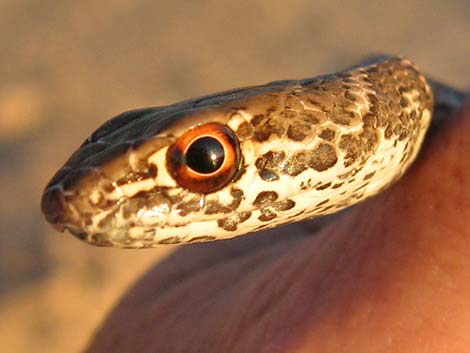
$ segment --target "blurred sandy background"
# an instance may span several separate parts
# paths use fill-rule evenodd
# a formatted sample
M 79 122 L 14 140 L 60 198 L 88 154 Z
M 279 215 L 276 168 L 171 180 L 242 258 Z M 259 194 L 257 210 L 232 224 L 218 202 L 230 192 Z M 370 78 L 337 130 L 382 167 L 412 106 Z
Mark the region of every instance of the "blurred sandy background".
M 470 82 L 470 4 L 469 0 L 381 2 L 351 1 L 223 1 L 207 0 L 181 1 L 119 0 L 111 2 L 96 1 L 0 0 L 0 319 L 0 352 L 77 352 L 85 345 L 90 335 L 123 291 L 147 268 L 174 249 L 169 247 L 143 251 L 128 251 L 90 247 L 67 235 L 60 235 L 45 223 L 39 209 L 40 194 L 47 181 L 79 144 L 103 121 L 127 109 L 165 104 L 215 91 L 279 79 L 306 77 L 328 72 L 354 63 L 365 54 L 381 52 L 405 54 L 416 61 L 426 72 L 463 88 Z

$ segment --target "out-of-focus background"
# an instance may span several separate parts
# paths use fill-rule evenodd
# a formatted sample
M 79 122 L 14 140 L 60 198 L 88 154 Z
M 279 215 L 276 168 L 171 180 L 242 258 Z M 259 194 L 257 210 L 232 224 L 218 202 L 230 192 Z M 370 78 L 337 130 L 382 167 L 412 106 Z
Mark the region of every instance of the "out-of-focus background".
M 221 90 L 286 78 L 300 78 L 330 72 L 355 63 L 367 53 L 399 53 L 414 59 L 425 72 L 463 88 L 470 82 L 470 4 L 468 0 L 427 1 L 415 0 L 383 2 L 375 1 L 290 0 L 242 1 L 199 0 L 189 1 L 123 0 L 105 1 L 0 0 L 0 318 L 0 352 L 78 352 L 125 289 L 152 264 L 166 256 L 175 247 L 165 247 L 142 251 L 121 250 L 91 247 L 66 234 L 56 233 L 43 219 L 38 206 L 42 189 L 53 174 L 81 142 L 102 122 L 126 109 L 164 104 Z

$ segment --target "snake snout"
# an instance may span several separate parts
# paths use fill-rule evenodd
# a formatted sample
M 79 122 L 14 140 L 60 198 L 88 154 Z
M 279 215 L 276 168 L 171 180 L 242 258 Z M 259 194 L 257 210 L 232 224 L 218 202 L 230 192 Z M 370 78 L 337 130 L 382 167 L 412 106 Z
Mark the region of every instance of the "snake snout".
M 63 190 L 60 187 L 56 186 L 45 190 L 41 202 L 41 207 L 47 221 L 51 223 L 55 229 L 61 232 L 67 229 L 78 238 L 83 239 L 86 237 L 85 233 L 81 227 L 80 227 L 78 219 L 72 216 L 68 209 Z
M 41 202 L 41 207 L 47 221 L 52 224 L 55 229 L 62 232 L 66 230 L 81 239 L 86 239 L 87 235 L 85 218 L 84 216 L 95 211 L 92 206 L 88 203 L 86 196 L 93 190 L 82 183 L 82 179 L 91 180 L 91 185 L 98 176 L 98 174 L 94 169 L 88 168 L 75 168 L 63 167 L 50 181 L 43 194 Z
M 50 222 L 57 230 L 62 231 L 65 229 L 64 225 L 65 219 L 64 214 L 65 206 L 65 202 L 63 198 L 63 194 L 61 190 L 57 187 L 53 187 L 46 190 L 43 195 L 41 202 L 41 208 L 48 222 Z

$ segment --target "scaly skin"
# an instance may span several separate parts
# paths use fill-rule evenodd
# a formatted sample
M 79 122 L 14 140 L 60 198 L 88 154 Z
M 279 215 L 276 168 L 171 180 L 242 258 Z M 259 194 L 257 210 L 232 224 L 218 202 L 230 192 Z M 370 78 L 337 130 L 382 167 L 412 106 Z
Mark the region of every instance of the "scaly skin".
M 44 194 L 42 206 L 48 220 L 61 230 L 67 229 L 85 241 L 96 245 L 138 248 L 167 244 L 225 239 L 284 224 L 333 213 L 364 200 L 389 186 L 403 174 L 416 157 L 430 123 L 433 109 L 433 94 L 426 80 L 409 60 L 396 57 L 383 57 L 339 73 L 305 80 L 285 81 L 218 94 L 165 107 L 145 109 L 124 113 L 100 127 L 75 153 L 50 182 Z M 193 127 L 208 122 L 223 123 L 235 132 L 240 144 L 241 164 L 233 180 L 219 190 L 205 194 L 192 192 L 179 186 L 168 170 L 167 149 L 180 136 Z

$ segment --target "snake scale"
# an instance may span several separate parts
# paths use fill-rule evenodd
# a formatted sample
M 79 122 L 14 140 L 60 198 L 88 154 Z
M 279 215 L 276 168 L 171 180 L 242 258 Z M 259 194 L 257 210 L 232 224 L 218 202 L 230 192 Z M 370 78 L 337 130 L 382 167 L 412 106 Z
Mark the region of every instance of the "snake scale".
M 434 100 L 430 84 L 411 61 L 403 57 L 383 56 L 338 73 L 301 80 L 278 81 L 263 85 L 233 90 L 162 107 L 154 107 L 124 112 L 99 127 L 77 150 L 46 186 L 42 200 L 42 208 L 48 221 L 61 231 L 66 229 L 79 238 L 94 245 L 140 248 L 171 244 L 214 240 L 234 237 L 292 222 L 334 213 L 359 202 L 383 190 L 400 178 L 417 156 L 433 114 Z

